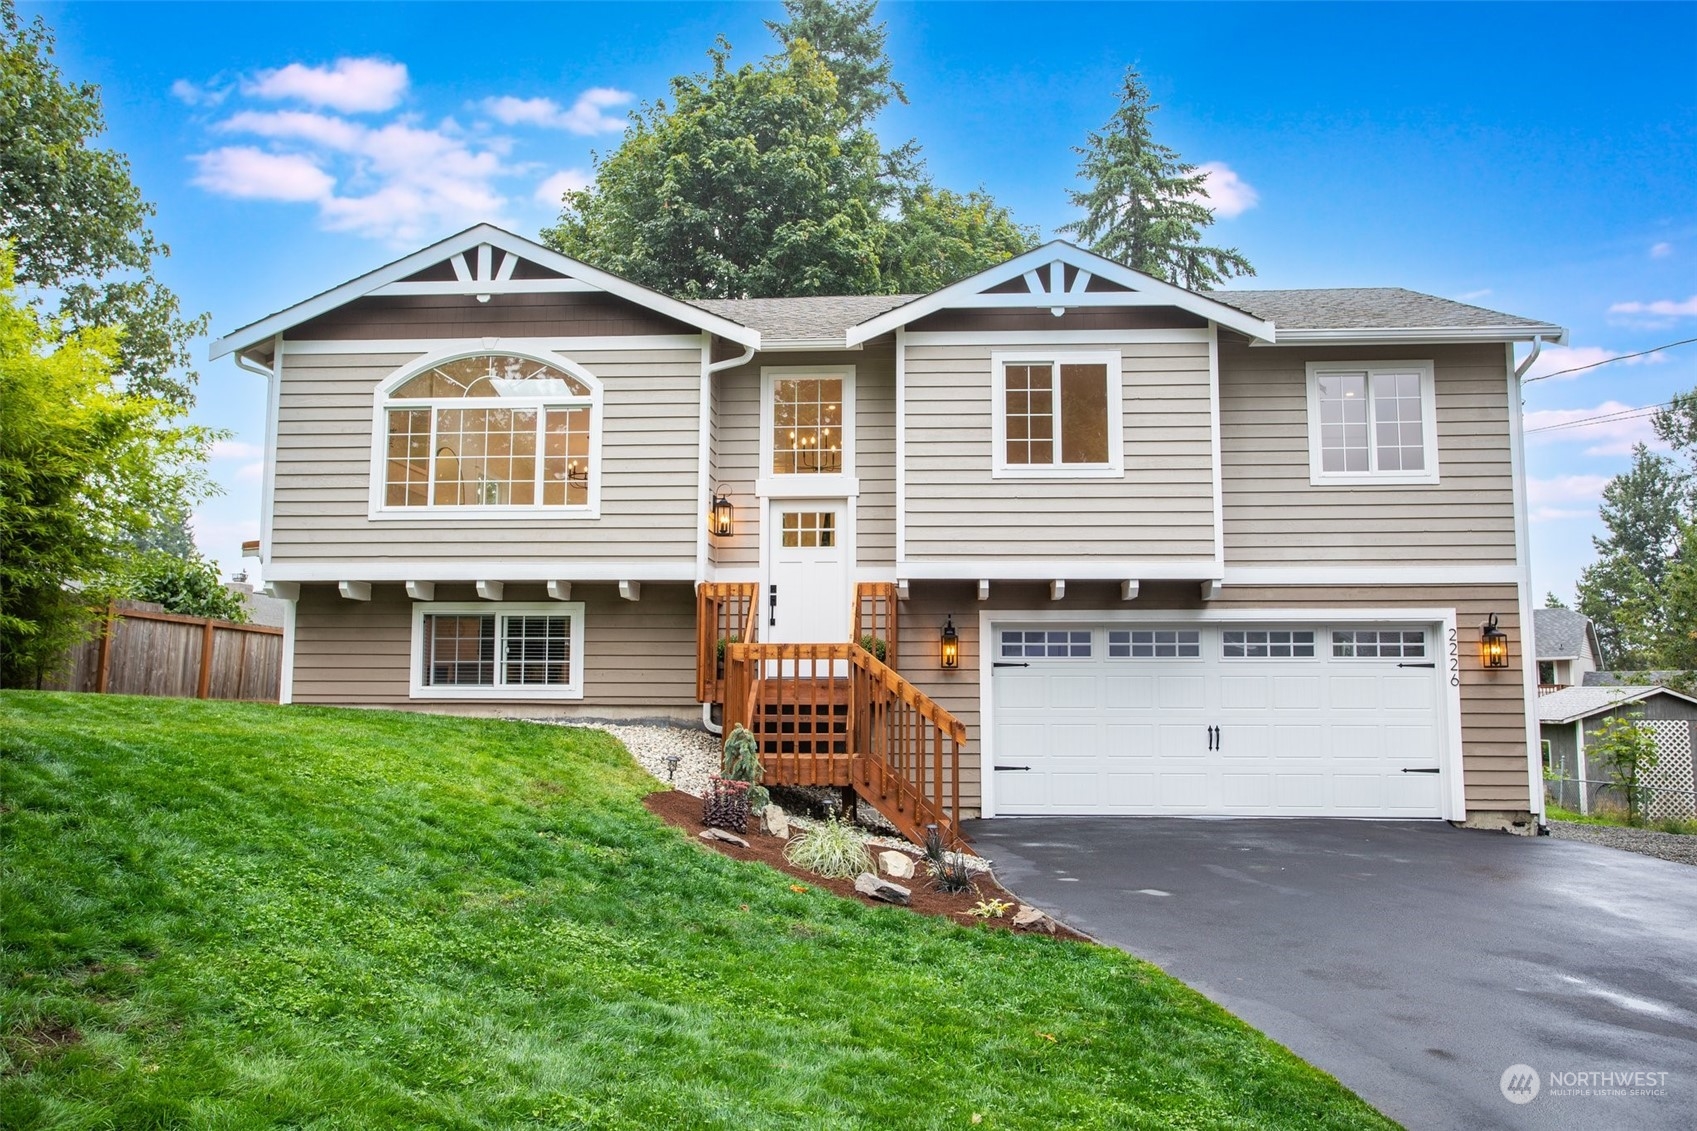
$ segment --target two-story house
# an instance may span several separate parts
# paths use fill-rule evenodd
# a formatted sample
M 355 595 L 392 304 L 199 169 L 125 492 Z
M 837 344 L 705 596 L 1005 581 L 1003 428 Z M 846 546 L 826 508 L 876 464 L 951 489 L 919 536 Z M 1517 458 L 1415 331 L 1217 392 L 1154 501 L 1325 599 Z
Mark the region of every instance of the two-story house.
M 787 778 L 932 797 L 938 814 L 1222 814 L 1431 818 L 1528 829 L 1543 807 L 1536 735 L 1517 342 L 1563 339 L 1560 327 L 1399 289 L 1189 292 L 1057 241 L 930 295 L 683 302 L 586 266 L 500 229 L 480 225 L 222 337 L 212 348 L 265 378 L 268 396 L 261 567 L 272 592 L 288 601 L 285 701 L 521 715 L 750 721 Z

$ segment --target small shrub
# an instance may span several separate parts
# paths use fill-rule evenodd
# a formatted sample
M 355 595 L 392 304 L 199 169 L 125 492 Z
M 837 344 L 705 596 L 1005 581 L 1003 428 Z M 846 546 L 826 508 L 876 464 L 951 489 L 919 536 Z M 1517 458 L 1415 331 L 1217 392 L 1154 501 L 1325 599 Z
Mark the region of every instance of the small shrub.
M 869 652 L 880 662 L 887 662 L 888 647 L 886 639 L 864 634 L 860 639 L 859 643 L 862 648 Z
M 758 815 L 764 811 L 770 803 L 770 794 L 768 789 L 761 785 L 750 785 L 747 795 L 749 809 L 752 814 Z
M 759 760 L 759 742 L 744 726 L 736 725 L 725 739 L 724 750 L 726 765 L 725 777 L 753 785 L 759 782 L 764 770 Z
M 1008 901 L 996 899 L 990 900 L 981 900 L 968 910 L 968 913 L 980 919 L 1001 918 L 1015 905 Z
M 737 833 L 747 832 L 749 817 L 749 783 L 714 776 L 710 780 L 708 792 L 703 796 L 703 822 L 705 826 L 718 828 Z
M 1658 766 L 1659 752 L 1654 729 L 1642 724 L 1642 713 L 1607 718 L 1586 745 L 1604 768 L 1608 770 L 1624 798 L 1628 825 L 1639 825 L 1651 800 L 1651 791 L 1643 781 L 1644 774 Z
M 947 893 L 957 893 L 975 890 L 972 881 L 972 874 L 966 855 L 962 853 L 946 853 L 941 863 L 932 864 L 930 868 L 936 888 Z
M 785 849 L 786 860 L 799 867 L 826 878 L 852 879 L 862 873 L 873 870 L 873 862 L 868 848 L 866 835 L 852 826 L 832 819 L 802 831 Z
M 940 831 L 936 824 L 927 825 L 924 846 L 924 857 L 931 866 L 934 874 L 936 868 L 943 863 L 945 852 Z

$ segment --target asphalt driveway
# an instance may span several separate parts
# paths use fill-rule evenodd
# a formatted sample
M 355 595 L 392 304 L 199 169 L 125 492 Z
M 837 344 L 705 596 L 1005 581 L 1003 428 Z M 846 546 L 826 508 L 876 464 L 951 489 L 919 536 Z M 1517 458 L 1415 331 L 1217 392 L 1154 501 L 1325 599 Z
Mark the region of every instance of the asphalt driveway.
M 1697 1125 L 1697 868 L 1580 843 L 1456 829 L 1442 823 L 1138 818 L 1032 818 L 967 822 L 965 830 L 1008 888 L 1079 929 L 1162 967 L 1319 1067 L 1409 1128 L 1689 1129 Z M 1540 1093 L 1522 1105 L 1509 1102 L 1502 1091 L 1504 1072 L 1516 1064 L 1536 1069 Z M 1551 1085 L 1550 1073 L 1665 1072 L 1616 1087 L 1594 1076 L 1572 1077 L 1574 1091 Z

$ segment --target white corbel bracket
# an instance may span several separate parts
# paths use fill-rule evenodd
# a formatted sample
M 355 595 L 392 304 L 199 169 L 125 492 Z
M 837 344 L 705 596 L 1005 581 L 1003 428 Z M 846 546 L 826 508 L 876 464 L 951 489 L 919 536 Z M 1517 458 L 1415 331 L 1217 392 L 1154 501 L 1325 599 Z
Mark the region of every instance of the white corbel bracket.
M 1064 599 L 1066 591 L 1066 581 L 1063 579 L 1056 579 L 1051 581 L 1050 586 L 1050 597 L 1051 601 L 1060 601 Z
M 1222 588 L 1222 581 L 1215 579 L 1211 579 L 1202 582 L 1200 586 L 1200 596 L 1203 601 L 1212 601 L 1220 595 Z
M 426 602 L 434 600 L 435 594 L 435 583 L 431 581 L 406 581 L 405 586 L 408 597 L 413 600 Z
M 368 602 L 371 598 L 371 586 L 369 582 L 343 580 L 338 583 L 338 588 L 341 596 L 345 599 L 355 601 Z
M 504 583 L 500 581 L 481 580 L 476 582 L 476 591 L 479 598 L 484 600 L 497 602 L 503 600 L 504 592 Z
M 990 580 L 986 579 L 979 579 L 977 589 L 977 599 L 982 602 L 988 600 L 990 596 Z
M 548 581 L 547 586 L 547 593 L 550 598 L 557 601 L 570 601 L 572 594 L 572 581 Z
M 1121 601 L 1133 601 L 1138 597 L 1140 590 L 1140 580 L 1126 580 L 1121 583 Z
M 641 600 L 641 583 L 637 581 L 621 580 L 619 584 L 619 596 L 627 601 L 636 602 Z

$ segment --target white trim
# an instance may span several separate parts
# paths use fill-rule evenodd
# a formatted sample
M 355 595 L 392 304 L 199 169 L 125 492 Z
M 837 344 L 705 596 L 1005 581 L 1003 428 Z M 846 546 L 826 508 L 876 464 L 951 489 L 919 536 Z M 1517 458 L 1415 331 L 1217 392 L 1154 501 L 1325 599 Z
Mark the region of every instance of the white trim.
M 486 350 L 523 352 L 530 351 L 550 351 L 568 354 L 575 352 L 672 349 L 693 351 L 700 348 L 700 335 L 631 335 L 627 336 L 433 338 L 338 340 L 286 340 L 281 344 L 285 355 L 321 355 L 424 354 L 447 350 L 474 352 Z
M 387 284 L 369 292 L 371 296 L 386 297 L 432 295 L 475 295 L 602 292 L 602 288 L 576 279 L 539 279 L 508 280 L 490 279 L 473 281 L 397 282 Z
M 714 497 L 714 484 L 710 481 L 711 465 L 711 423 L 713 400 L 711 357 L 712 336 L 704 333 L 699 340 L 701 363 L 698 415 L 697 485 L 696 540 L 696 579 L 703 582 L 706 578 L 710 553 L 708 519 Z
M 463 582 L 496 579 L 512 582 L 543 582 L 562 579 L 580 582 L 635 580 L 654 582 L 693 582 L 695 565 L 691 559 L 657 560 L 653 562 L 579 562 L 558 559 L 542 561 L 482 560 L 399 561 L 386 559 L 374 559 L 367 561 L 312 561 L 286 562 L 275 565 L 269 582 L 338 582 L 349 578 L 375 582 L 405 582 L 409 580 Z
M 1457 630 L 1454 608 L 1236 608 L 1174 611 L 1116 609 L 1074 610 L 979 610 L 978 623 L 980 708 L 979 745 L 980 813 L 985 818 L 996 817 L 994 790 L 994 635 L 996 622 L 1095 625 L 1149 623 L 1201 624 L 1246 622 L 1272 625 L 1308 622 L 1326 626 L 1377 621 L 1439 628 L 1439 640 L 1447 642 Z M 1440 734 L 1439 765 L 1446 784 L 1441 819 L 1460 822 L 1466 818 L 1460 687 L 1449 683 L 1439 643 L 1433 673 L 1440 687 Z
M 272 552 L 277 473 L 281 390 L 284 374 L 283 338 L 279 335 L 273 339 L 273 358 L 268 378 L 265 428 L 260 545 L 260 573 L 263 578 L 266 574 Z
M 894 500 L 895 542 L 894 557 L 898 565 L 906 560 L 907 538 L 906 401 L 906 349 L 911 339 L 910 332 L 899 326 L 895 331 L 895 465 Z
M 1307 421 L 1311 486 L 1376 486 L 1437 485 L 1440 481 L 1436 411 L 1435 364 L 1430 360 L 1392 361 L 1311 361 L 1306 363 Z M 1420 377 L 1424 469 L 1417 471 L 1325 472 L 1323 466 L 1318 378 L 1321 374 L 1342 373 L 1365 373 L 1363 390 L 1368 410 L 1367 429 L 1369 463 L 1376 463 L 1379 447 L 1374 413 L 1373 376 L 1385 372 L 1404 372 L 1415 370 Z
M 580 602 L 509 603 L 491 604 L 487 602 L 418 602 L 413 605 L 409 679 L 409 697 L 413 699 L 450 699 L 454 700 L 521 699 L 580 700 L 584 694 L 584 604 Z M 507 616 L 570 616 L 570 651 L 568 684 L 548 687 L 495 685 L 487 687 L 446 686 L 425 686 L 422 679 L 425 615 L 489 615 L 497 617 L 495 670 L 498 679 L 502 664 L 501 652 Z
M 863 349 L 862 345 L 845 346 L 842 337 L 828 338 L 796 338 L 762 342 L 760 352 L 767 354 L 774 354 L 804 352 L 817 352 L 827 350 L 840 351 L 844 350 L 859 351 Z
M 1060 578 L 1076 581 L 1100 580 L 1122 582 L 1129 578 L 1146 580 L 1203 580 L 1215 577 L 1219 571 L 1214 562 L 1208 559 L 1139 561 L 1122 559 L 1092 558 L 1088 559 L 966 559 L 943 561 L 908 559 L 897 564 L 897 575 L 900 580 L 1031 581 L 1050 581 Z
M 1579 811 L 1582 816 L 1589 815 L 1589 792 L 1588 771 L 1585 747 L 1585 739 L 1584 718 L 1574 720 L 1577 764 L 1577 772 L 1579 788 Z M 1543 809 L 1540 808 L 1540 818 L 1543 819 Z
M 616 296 L 743 345 L 759 347 L 759 332 L 570 258 L 534 242 L 489 224 L 479 224 L 263 319 L 234 330 L 210 343 L 209 360 L 215 360 L 318 316 L 451 257 L 482 245 L 498 247 L 546 268 L 590 284 Z
M 855 475 L 855 449 L 857 430 L 858 401 L 856 391 L 856 366 L 850 365 L 780 365 L 762 366 L 760 372 L 760 430 L 757 469 L 760 483 L 793 482 L 811 485 L 806 490 L 811 497 L 830 497 L 835 493 L 834 486 L 826 486 L 825 481 L 853 480 Z M 772 432 L 776 424 L 772 396 L 774 379 L 781 377 L 838 377 L 842 380 L 841 467 L 836 473 L 801 473 L 778 475 L 772 472 L 774 453 Z
M 1509 435 L 1513 476 L 1513 505 L 1518 573 L 1518 611 L 1520 642 L 1522 654 L 1522 692 L 1525 708 L 1529 787 L 1529 809 L 1540 826 L 1546 822 L 1546 801 L 1542 772 L 1542 759 L 1537 747 L 1539 728 L 1537 716 L 1537 659 L 1534 633 L 1535 619 L 1532 604 L 1528 505 L 1522 415 L 1523 411 L 1521 377 L 1516 371 L 1513 345 L 1504 345 L 1509 417 Z
M 1521 574 L 1515 565 L 1481 563 L 1449 566 L 1374 566 L 1362 565 L 1340 566 L 1226 566 L 1223 581 L 1230 586 L 1265 585 L 1440 585 L 1516 584 Z
M 1178 328 L 1154 330 L 1061 330 L 1039 331 L 896 331 L 906 335 L 907 344 L 914 346 L 1031 346 L 1142 344 L 1192 344 L 1210 340 L 1210 328 Z
M 1467 327 L 1389 327 L 1331 328 L 1323 329 L 1279 328 L 1276 343 L 1252 340 L 1251 345 L 1362 345 L 1385 344 L 1465 344 L 1530 341 L 1542 337 L 1566 345 L 1567 329 L 1547 324 L 1527 325 Z M 1219 292 L 1228 297 L 1231 292 Z
M 298 586 L 285 586 L 276 586 L 270 595 L 284 599 L 283 618 L 283 638 L 280 663 L 279 705 L 292 704 L 297 631 Z
M 1215 563 L 1222 575 L 1225 568 L 1224 526 L 1223 514 L 1222 422 L 1218 327 L 1211 324 L 1208 329 L 1209 384 L 1211 456 L 1212 512 Z
M 811 475 L 761 477 L 755 481 L 754 493 L 758 499 L 809 498 L 856 498 L 860 493 L 860 482 L 857 477 L 831 474 Z
M 1087 351 L 1065 349 L 1042 351 L 991 351 L 992 479 L 1032 479 L 1055 480 L 1124 478 L 1124 436 L 1126 424 L 1124 355 L 1119 351 Z M 1009 365 L 1048 363 L 1053 367 L 1051 393 L 1053 429 L 1052 439 L 1054 463 L 1039 465 L 1008 464 L 1006 457 L 1006 370 Z M 1060 366 L 1102 364 L 1108 396 L 1106 420 L 1109 460 L 1104 464 L 1061 464 L 1062 436 Z
M 1274 325 L 1221 302 L 1148 276 L 1061 240 L 1056 240 L 847 329 L 846 343 L 851 346 L 870 340 L 938 310 L 959 306 L 1000 284 L 1059 261 L 1125 287 L 1144 302 L 1175 306 L 1257 339 L 1275 341 Z M 1066 307 L 1126 305 L 1125 292 L 988 296 L 1014 300 L 1004 305 Z
M 552 351 L 523 352 L 513 347 L 479 347 L 469 350 L 451 348 L 434 351 L 400 366 L 378 382 L 373 393 L 371 428 L 370 475 L 367 518 L 374 521 L 422 521 L 495 520 L 521 518 L 527 521 L 582 521 L 599 519 L 601 509 L 604 391 L 603 382 L 585 367 Z M 389 394 L 415 376 L 450 360 L 484 354 L 517 356 L 567 372 L 584 383 L 591 390 L 587 402 L 590 409 L 587 504 L 581 505 L 549 505 L 540 501 L 526 505 L 475 506 L 440 506 L 433 503 L 417 507 L 391 507 L 386 504 L 387 440 L 387 413 L 393 406 Z M 432 436 L 436 410 L 443 408 L 506 407 L 533 408 L 538 412 L 538 428 L 545 426 L 545 409 L 555 405 L 582 406 L 585 398 L 575 396 L 562 398 L 530 397 L 485 405 L 459 398 L 404 398 L 399 407 L 429 408 L 432 415 Z M 541 471 L 544 457 L 539 439 L 536 455 L 539 497 Z M 435 455 L 430 456 L 431 477 L 426 488 L 434 487 Z

